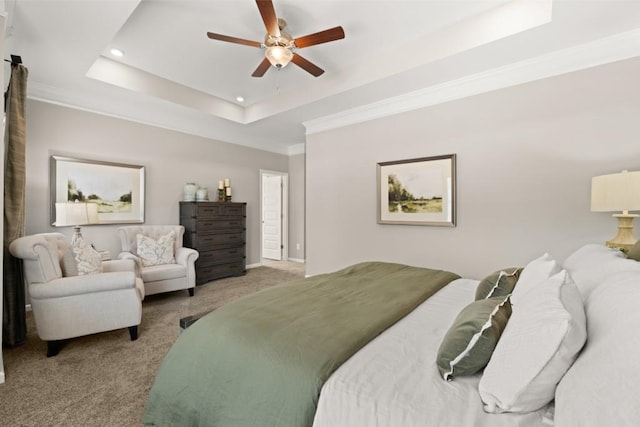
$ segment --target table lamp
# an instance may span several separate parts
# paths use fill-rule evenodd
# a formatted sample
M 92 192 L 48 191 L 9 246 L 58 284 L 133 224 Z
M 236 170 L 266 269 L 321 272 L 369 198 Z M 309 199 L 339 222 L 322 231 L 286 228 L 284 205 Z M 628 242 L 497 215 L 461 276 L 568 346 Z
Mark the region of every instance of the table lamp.
M 98 223 L 98 211 L 96 203 L 74 202 L 60 202 L 55 203 L 56 213 L 56 220 L 54 224 L 56 226 L 74 226 L 74 234 L 71 240 L 71 245 L 75 246 L 79 239 L 82 239 L 80 228 L 81 225 L 92 224 Z
M 612 215 L 618 219 L 618 233 L 614 238 L 606 242 L 607 247 L 617 248 L 628 251 L 637 241 L 633 233 L 633 221 L 639 215 L 628 212 L 640 210 L 640 171 L 634 171 L 630 172 L 625 170 L 620 173 L 597 176 L 592 178 L 591 195 L 591 211 L 598 212 L 603 212 L 622 211 Z

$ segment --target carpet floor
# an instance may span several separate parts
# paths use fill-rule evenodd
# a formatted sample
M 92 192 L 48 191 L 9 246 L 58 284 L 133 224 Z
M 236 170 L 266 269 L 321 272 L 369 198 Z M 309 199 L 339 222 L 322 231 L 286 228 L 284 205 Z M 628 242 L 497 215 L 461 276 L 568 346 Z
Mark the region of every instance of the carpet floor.
M 5 384 L 0 385 L 0 425 L 13 426 L 142 426 L 142 417 L 147 397 L 158 369 L 165 355 L 179 335 L 179 318 L 205 313 L 237 298 L 277 284 L 304 276 L 304 264 L 279 262 L 247 270 L 246 276 L 222 279 L 196 287 L 195 297 L 189 297 L 187 291 L 179 291 L 145 297 L 138 341 L 130 341 L 128 330 L 124 329 L 71 339 L 62 348 L 58 356 L 46 358 L 46 343 L 39 340 L 31 311 L 27 317 L 28 333 L 26 343 L 20 347 L 3 349 L 5 372 Z

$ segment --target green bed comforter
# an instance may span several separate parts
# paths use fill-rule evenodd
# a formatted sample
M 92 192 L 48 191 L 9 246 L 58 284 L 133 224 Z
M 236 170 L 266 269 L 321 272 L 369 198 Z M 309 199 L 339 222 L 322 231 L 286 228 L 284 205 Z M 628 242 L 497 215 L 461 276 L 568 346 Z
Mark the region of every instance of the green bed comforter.
M 366 344 L 448 283 L 460 276 L 448 272 L 380 262 L 368 262 L 355 265 L 336 272 L 293 281 L 245 297 L 228 304 L 203 317 L 183 333 L 165 357 L 151 390 L 144 416 L 144 423 L 158 426 L 285 427 L 311 426 L 321 388 L 327 378 L 345 361 Z

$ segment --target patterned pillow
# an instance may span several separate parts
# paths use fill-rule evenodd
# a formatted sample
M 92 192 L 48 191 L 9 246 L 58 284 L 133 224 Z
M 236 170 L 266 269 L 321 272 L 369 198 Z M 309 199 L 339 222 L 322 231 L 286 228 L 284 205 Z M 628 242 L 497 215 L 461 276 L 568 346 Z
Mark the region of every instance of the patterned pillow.
M 150 266 L 175 263 L 174 248 L 176 236 L 173 230 L 167 234 L 158 238 L 158 240 L 139 234 L 136 235 L 137 241 L 137 255 L 141 258 L 142 266 Z
M 511 315 L 511 306 L 509 296 L 503 296 L 477 300 L 465 307 L 458 315 L 443 339 L 437 354 L 437 366 L 442 377 L 446 380 L 450 380 L 457 376 L 467 376 L 475 374 L 484 368 L 490 359 L 492 353 Z
M 482 280 L 478 285 L 475 296 L 475 300 L 484 299 L 497 296 L 506 296 L 512 292 L 519 278 L 522 268 L 508 268 L 493 273 Z
M 91 245 L 87 244 L 80 235 L 73 244 L 72 249 L 75 258 L 78 275 L 94 274 L 103 272 L 101 256 Z M 70 275 L 68 271 L 66 275 Z

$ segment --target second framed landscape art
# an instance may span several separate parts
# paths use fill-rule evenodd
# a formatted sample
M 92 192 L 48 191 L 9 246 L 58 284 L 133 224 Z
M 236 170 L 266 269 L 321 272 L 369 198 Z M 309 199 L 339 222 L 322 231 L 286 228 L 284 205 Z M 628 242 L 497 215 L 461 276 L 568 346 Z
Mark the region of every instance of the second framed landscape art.
M 456 154 L 436 156 L 377 163 L 377 222 L 381 224 L 397 224 L 443 226 L 454 227 L 456 222 Z

